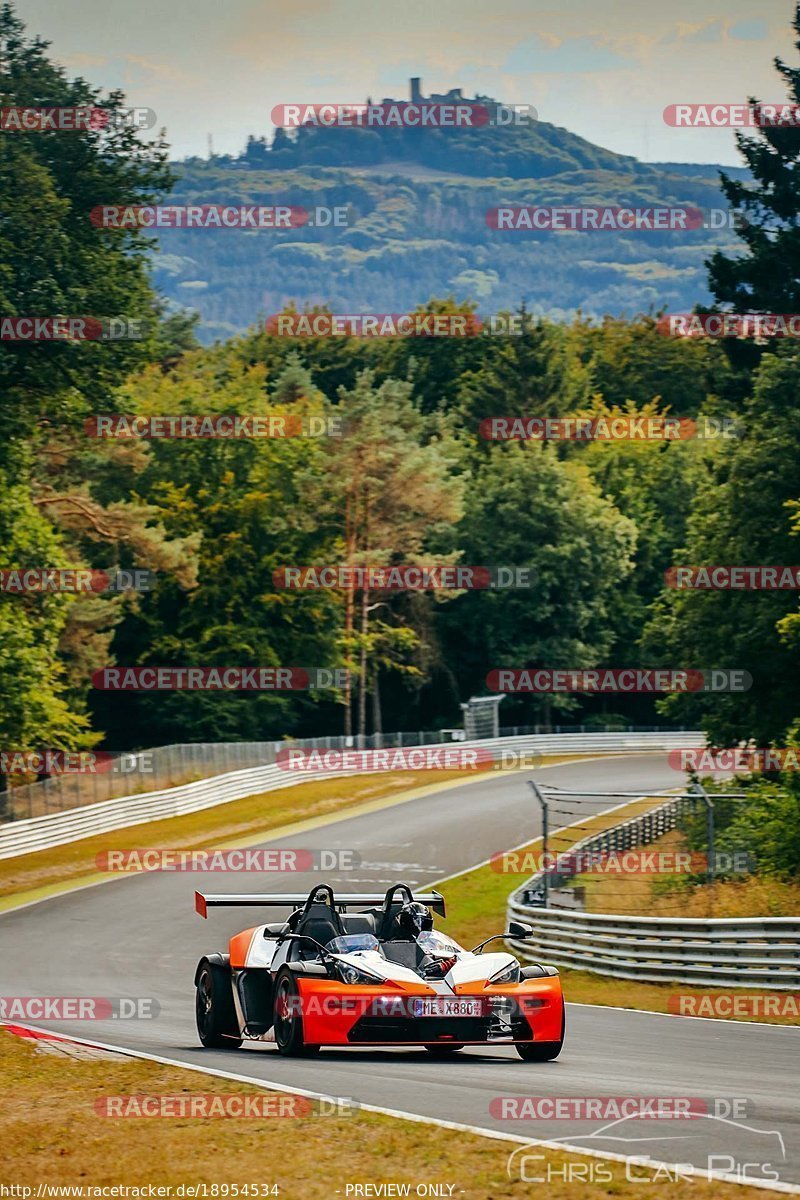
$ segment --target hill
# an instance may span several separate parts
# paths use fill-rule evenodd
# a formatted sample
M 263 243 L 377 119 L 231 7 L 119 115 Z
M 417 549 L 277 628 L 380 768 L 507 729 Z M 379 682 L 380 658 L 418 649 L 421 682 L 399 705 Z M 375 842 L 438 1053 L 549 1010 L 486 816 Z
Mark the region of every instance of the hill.
M 586 314 L 628 316 L 661 308 L 681 312 L 709 299 L 703 262 L 715 246 L 736 243 L 732 228 L 660 231 L 512 232 L 488 227 L 486 211 L 500 205 L 696 206 L 704 209 L 724 207 L 716 167 L 674 163 L 646 164 L 597 146 L 553 124 L 538 122 L 521 128 L 444 130 L 300 129 L 292 139 L 280 130 L 272 143 L 251 137 L 243 155 L 189 160 L 173 165 L 179 178 L 173 197 L 174 203 L 286 204 L 348 208 L 348 228 L 300 228 L 285 230 L 163 230 L 154 269 L 157 284 L 173 305 L 196 310 L 201 316 L 200 338 L 206 342 L 237 333 L 292 302 L 302 307 L 323 303 L 340 312 L 404 312 L 436 296 L 475 301 L 482 315 L 524 304 L 534 313 L 565 319 L 579 309 Z

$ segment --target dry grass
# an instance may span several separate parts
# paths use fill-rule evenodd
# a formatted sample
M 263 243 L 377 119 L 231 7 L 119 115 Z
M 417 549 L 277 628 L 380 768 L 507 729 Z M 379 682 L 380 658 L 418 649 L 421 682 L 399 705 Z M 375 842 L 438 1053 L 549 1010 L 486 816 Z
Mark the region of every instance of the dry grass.
M 96 1115 L 94 1103 L 109 1095 L 265 1094 L 263 1089 L 138 1060 L 86 1061 L 51 1057 L 37 1053 L 31 1045 L 0 1030 L 0 1070 L 5 1086 L 0 1111 L 1 1183 L 35 1187 L 40 1183 L 82 1187 L 208 1185 L 219 1184 L 278 1184 L 283 1200 L 328 1200 L 353 1184 L 404 1183 L 412 1185 L 437 1183 L 454 1185 L 452 1194 L 471 1200 L 522 1200 L 531 1196 L 531 1184 L 507 1179 L 506 1162 L 515 1144 L 374 1114 L 288 1118 L 109 1118 Z M 545 1189 L 548 1200 L 600 1200 L 609 1196 L 641 1195 L 642 1183 L 626 1183 L 624 1164 L 609 1162 L 614 1182 L 597 1184 L 555 1178 Z M 741 1189 L 734 1184 L 685 1179 L 670 1183 L 663 1179 L 652 1186 L 673 1200 L 741 1200 Z M 546 1161 L 562 1171 L 568 1161 L 587 1178 L 597 1161 L 545 1150 Z
M 679 876 L 586 873 L 577 878 L 577 886 L 583 888 L 587 911 L 631 915 L 647 912 L 650 916 L 701 918 L 793 917 L 800 914 L 800 884 L 757 877 L 721 880 L 710 886 L 704 883 L 690 884 Z M 646 850 L 680 852 L 689 849 L 682 831 L 673 830 L 647 846 Z

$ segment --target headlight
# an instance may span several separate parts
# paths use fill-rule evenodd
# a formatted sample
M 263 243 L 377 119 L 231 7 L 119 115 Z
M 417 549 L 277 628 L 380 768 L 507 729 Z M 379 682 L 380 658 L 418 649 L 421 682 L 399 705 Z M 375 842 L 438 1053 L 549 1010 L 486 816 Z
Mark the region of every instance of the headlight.
M 515 984 L 519 982 L 519 963 L 515 961 L 508 966 L 503 968 L 495 975 L 488 980 L 485 986 L 509 984 Z
M 382 978 L 349 963 L 339 961 L 336 965 L 340 978 L 344 983 L 352 985 L 361 984 L 373 985 L 386 983 Z

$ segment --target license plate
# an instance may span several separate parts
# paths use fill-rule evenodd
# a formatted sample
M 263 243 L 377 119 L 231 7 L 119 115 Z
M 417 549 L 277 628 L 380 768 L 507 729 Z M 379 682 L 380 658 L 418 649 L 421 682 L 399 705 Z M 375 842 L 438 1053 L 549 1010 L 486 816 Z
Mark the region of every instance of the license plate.
M 482 1013 L 482 1001 L 478 998 L 470 999 L 438 996 L 433 998 L 417 999 L 413 1001 L 413 1011 L 415 1017 L 480 1017 Z

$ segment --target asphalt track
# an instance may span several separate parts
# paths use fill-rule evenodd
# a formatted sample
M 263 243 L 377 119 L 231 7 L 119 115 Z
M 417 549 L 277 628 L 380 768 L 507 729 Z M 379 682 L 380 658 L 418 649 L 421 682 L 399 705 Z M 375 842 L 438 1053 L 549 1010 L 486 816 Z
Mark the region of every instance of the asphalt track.
M 230 875 L 147 873 L 64 894 L 0 916 L 0 995 L 154 997 L 161 1008 L 157 1019 L 35 1024 L 175 1060 L 233 1072 L 254 1080 L 355 1099 L 364 1103 L 534 1139 L 555 1140 L 597 1151 L 716 1169 L 749 1179 L 770 1178 L 800 1186 L 800 1031 L 792 1028 L 692 1019 L 568 1004 L 566 1045 L 558 1061 L 548 1064 L 524 1064 L 512 1048 L 464 1050 L 447 1062 L 410 1050 L 324 1050 L 313 1060 L 284 1060 L 269 1043 L 231 1051 L 205 1051 L 197 1045 L 193 1008 L 193 970 L 202 952 L 226 949 L 228 935 L 258 919 L 249 910 L 212 910 L 206 922 L 194 913 L 193 891 L 302 891 L 325 878 L 342 891 L 382 890 L 396 880 L 424 887 L 539 835 L 539 816 L 523 772 L 499 774 L 263 845 L 357 850 L 364 860 L 357 869 L 336 874 Z M 490 1101 L 501 1096 L 570 1097 L 690 1097 L 705 1101 L 711 1116 L 690 1120 L 581 1120 L 500 1119 L 490 1114 Z M 542 780 L 572 788 L 636 791 L 673 789 L 679 781 L 663 755 L 641 754 L 560 765 L 541 773 Z M 598 800 L 581 803 L 580 812 L 599 811 L 621 801 Z M 546 1163 L 527 1164 L 528 1174 L 547 1171 Z M 505 1159 L 509 1150 L 498 1142 L 497 1153 Z

